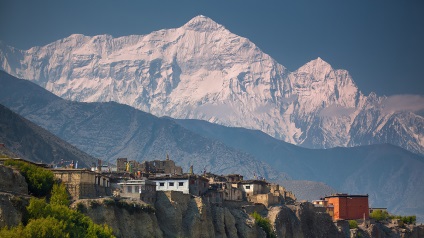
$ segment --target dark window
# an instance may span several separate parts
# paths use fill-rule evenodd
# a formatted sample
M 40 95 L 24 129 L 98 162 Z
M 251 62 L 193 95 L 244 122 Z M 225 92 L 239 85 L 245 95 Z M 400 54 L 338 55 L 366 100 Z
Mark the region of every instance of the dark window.
M 130 193 L 132 193 L 132 187 L 130 186 L 127 187 L 127 192 Z
M 249 184 L 247 187 L 246 185 L 246 189 L 250 189 L 250 188 Z
M 169 186 L 174 186 L 174 182 L 169 182 Z
M 179 182 L 179 186 L 184 186 L 184 182 Z
M 135 193 L 139 193 L 139 186 L 135 186 L 134 194 Z
M 164 186 L 164 182 L 160 182 L 159 185 L 160 186 Z

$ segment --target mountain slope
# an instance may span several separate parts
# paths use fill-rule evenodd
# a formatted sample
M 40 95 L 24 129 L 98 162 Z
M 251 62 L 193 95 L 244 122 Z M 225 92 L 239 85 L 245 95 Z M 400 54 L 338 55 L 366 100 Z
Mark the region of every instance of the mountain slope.
M 0 72 L 0 102 L 11 108 L 16 112 L 43 127 L 82 150 L 99 158 L 115 162 L 116 158 L 123 157 L 138 161 L 160 159 L 164 159 L 167 154 L 187 171 L 190 165 L 194 166 L 195 172 L 200 173 L 206 167 L 209 171 L 222 174 L 229 173 L 238 173 L 253 176 L 253 171 L 258 171 L 270 178 L 276 179 L 285 175 L 274 170 L 264 163 L 254 160 L 252 156 L 226 146 L 220 142 L 202 137 L 180 126 L 171 120 L 164 118 L 159 118 L 127 106 L 112 102 L 106 103 L 83 103 L 67 101 L 53 95 L 44 89 L 28 81 L 15 78 L 3 72 Z
M 73 35 L 44 46 L 22 51 L 0 43 L 0 65 L 3 70 L 15 76 L 33 81 L 55 94 L 67 99 L 88 102 L 101 102 L 114 101 L 132 106 L 155 115 L 186 119 L 200 119 L 224 125 L 257 129 L 284 141 L 310 148 L 328 148 L 342 146 L 366 145 L 376 143 L 391 143 L 417 153 L 424 154 L 424 130 L 420 127 L 424 122 L 423 117 L 403 111 L 389 111 L 384 109 L 384 97 L 366 96 L 361 93 L 346 70 L 335 70 L 326 62 L 319 58 L 308 63 L 293 72 L 288 71 L 247 39 L 233 34 L 223 26 L 204 16 L 197 16 L 179 28 L 156 31 L 146 35 L 137 35 L 115 38 L 109 35 L 89 36 Z
M 416 214 L 424 218 L 424 206 L 419 202 L 424 195 L 424 176 L 422 172 L 424 168 L 424 157 L 414 154 L 403 149 L 389 144 L 356 147 L 352 148 L 336 148 L 323 150 L 298 147 L 273 138 L 259 131 L 254 131 L 241 128 L 231 128 L 197 120 L 174 120 L 179 124 L 190 130 L 207 138 L 218 140 L 229 146 L 252 155 L 257 159 L 265 162 L 275 169 L 286 172 L 292 179 L 320 181 L 329 185 L 339 191 L 357 194 L 369 193 L 371 205 L 375 207 L 388 207 L 391 211 L 406 214 Z M 313 185 L 302 184 L 303 188 L 299 190 L 299 185 L 294 182 L 284 181 L 281 183 L 294 191 L 299 191 L 308 187 L 313 190 Z
M 22 158 L 36 162 L 51 163 L 58 163 L 62 160 L 67 161 L 79 161 L 79 166 L 90 166 L 96 159 L 81 151 L 42 128 L 16 114 L 4 106 L 0 104 L 0 141 L 5 144 L 6 148 L 14 154 Z
M 281 182 L 285 178 L 319 181 L 334 187 L 337 191 L 364 194 L 370 194 L 371 206 L 387 207 L 393 212 L 405 214 L 415 214 L 424 218 L 424 209 L 420 200 L 424 196 L 423 175 L 424 166 L 423 157 L 388 144 L 347 148 L 338 148 L 323 150 L 302 148 L 283 142 L 261 132 L 238 128 L 231 128 L 196 120 L 173 120 L 166 118 L 158 118 L 118 103 L 82 103 L 66 101 L 55 96 L 33 83 L 15 78 L 0 71 L 0 102 L 78 146 L 99 158 L 112 159 L 119 157 L 141 160 L 162 159 L 167 153 L 187 170 L 190 163 L 194 165 L 195 171 L 200 172 L 205 166 L 208 171 L 219 173 L 239 173 L 251 178 L 254 172 L 268 179 Z M 300 186 L 304 190 L 308 190 L 301 195 L 309 198 L 317 186 L 322 193 L 322 188 L 329 192 L 333 191 L 323 184 L 303 182 Z M 285 183 L 289 188 L 299 188 L 299 182 Z

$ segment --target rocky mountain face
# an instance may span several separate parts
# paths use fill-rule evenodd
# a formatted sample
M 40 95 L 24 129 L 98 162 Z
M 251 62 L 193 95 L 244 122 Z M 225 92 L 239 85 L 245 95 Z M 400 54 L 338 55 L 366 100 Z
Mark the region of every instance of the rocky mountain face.
M 88 166 L 97 161 L 95 158 L 83 152 L 44 129 L 25 119 L 4 106 L 0 104 L 0 142 L 5 144 L 6 148 L 12 152 L 13 154 L 25 159 L 36 162 L 51 163 L 55 162 L 58 163 L 62 160 L 67 161 L 79 161 L 80 166 Z
M 21 80 L 0 71 L 0 102 L 78 147 L 101 159 L 114 160 L 119 157 L 125 157 L 139 161 L 165 158 L 166 153 L 187 171 L 189 165 L 193 165 L 196 173 L 202 172 L 205 167 L 208 171 L 219 174 L 239 173 L 250 179 L 254 173 L 273 181 L 281 183 L 291 189 L 299 199 L 317 199 L 336 190 L 356 194 L 369 194 L 371 207 L 388 207 L 391 212 L 405 215 L 416 214 L 419 218 L 424 217 L 424 208 L 421 201 L 424 194 L 423 180 L 424 158 L 400 148 L 389 144 L 357 147 L 353 148 L 311 149 L 302 148 L 276 139 L 262 132 L 240 128 L 232 128 L 197 120 L 176 120 L 168 118 L 159 118 L 124 105 L 113 103 L 81 103 L 64 100 L 54 95 L 42 88 L 26 80 Z M 287 179 L 317 181 L 323 183 L 316 183 L 305 181 L 283 181 Z
M 334 69 L 326 62 L 319 58 L 308 63 L 293 72 L 287 70 L 247 39 L 233 34 L 223 26 L 204 16 L 197 16 L 180 28 L 161 30 L 145 35 L 136 35 L 114 38 L 109 35 L 89 36 L 73 35 L 44 46 L 21 50 L 0 43 L 0 67 L 11 75 L 31 80 L 57 95 L 67 99 L 85 102 L 102 102 L 113 101 L 132 106 L 155 115 L 184 119 L 200 119 L 224 125 L 257 129 L 284 141 L 310 148 L 328 148 L 340 146 L 353 146 L 380 143 L 391 143 L 417 153 L 424 154 L 424 142 L 423 117 L 407 112 L 396 110 L 387 110 L 385 97 L 379 97 L 374 94 L 367 96 L 362 94 L 347 71 Z

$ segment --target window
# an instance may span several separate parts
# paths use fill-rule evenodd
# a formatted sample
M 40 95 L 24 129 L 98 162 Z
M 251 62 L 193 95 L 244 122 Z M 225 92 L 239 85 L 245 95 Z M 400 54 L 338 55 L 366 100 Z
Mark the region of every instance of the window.
M 134 192 L 137 193 L 139 192 L 139 186 L 135 186 Z
M 184 182 L 179 182 L 178 186 L 179 185 L 180 186 L 184 186 Z
M 169 186 L 174 186 L 174 182 L 169 182 Z
M 160 182 L 159 185 L 159 186 L 163 187 L 161 186 L 164 186 L 164 182 Z
M 250 185 L 248 185 L 244 188 L 249 189 L 250 189 Z
M 132 188 L 133 187 L 129 186 L 127 188 L 127 193 L 132 193 Z

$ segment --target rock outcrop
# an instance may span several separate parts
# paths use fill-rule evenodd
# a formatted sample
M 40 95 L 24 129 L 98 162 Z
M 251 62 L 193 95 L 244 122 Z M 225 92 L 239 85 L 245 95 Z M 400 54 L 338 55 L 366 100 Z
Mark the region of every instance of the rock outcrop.
M 268 214 L 268 217 L 273 225 L 277 236 L 278 237 L 340 237 L 340 238 L 344 237 L 343 233 L 339 231 L 332 221 L 331 217 L 327 213 L 315 212 L 312 203 L 299 203 L 295 205 L 281 206 L 271 208 Z
M 158 192 L 157 200 L 154 207 L 155 209 L 132 213 L 107 204 L 104 199 L 82 200 L 77 201 L 74 206 L 79 207 L 78 203 L 84 204 L 83 212 L 99 224 L 106 223 L 112 227 L 117 237 L 218 237 L 222 238 L 233 237 L 267 237 L 265 231 L 255 223 L 254 219 L 247 213 L 243 206 L 211 204 L 200 197 L 195 197 L 177 192 Z M 273 207 L 269 209 L 258 209 L 262 216 L 270 220 L 277 237 L 345 237 L 345 235 L 336 228 L 328 214 L 315 212 L 311 203 L 301 203 L 294 205 Z M 134 202 L 128 200 L 129 203 L 134 204 Z M 112 203 L 110 198 L 108 203 Z
M 0 228 L 7 226 L 9 227 L 16 226 L 20 224 L 24 218 L 26 210 L 25 207 L 29 204 L 28 187 L 24 177 L 16 170 L 12 168 L 0 165 Z
M 158 195 L 154 211 L 147 209 L 144 211 L 132 212 L 127 209 L 110 205 L 110 199 L 78 200 L 73 205 L 91 218 L 95 222 L 99 224 L 107 224 L 112 227 L 114 234 L 118 237 L 220 237 L 224 238 L 231 237 L 244 237 L 248 238 L 261 237 L 266 237 L 265 233 L 261 228 L 257 226 L 252 218 L 242 210 L 238 208 L 228 208 L 207 203 L 200 197 L 196 197 L 176 192 L 158 192 Z M 133 207 L 135 203 L 141 206 L 147 206 L 141 202 L 128 201 Z
M 25 179 L 20 173 L 20 172 L 12 168 L 0 165 L 0 191 L 5 192 L 17 193 L 27 195 L 28 193 L 28 185 L 25 180 Z
M 424 225 L 415 226 L 417 225 L 405 225 L 397 226 L 399 225 L 394 226 L 391 224 L 376 223 L 374 224 L 370 224 L 367 226 L 361 225 L 355 229 L 351 229 L 350 237 L 355 238 L 353 237 L 376 238 L 417 238 L 424 237 Z

